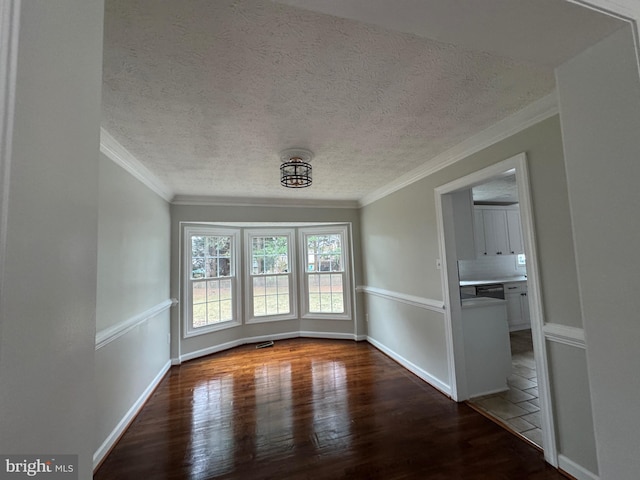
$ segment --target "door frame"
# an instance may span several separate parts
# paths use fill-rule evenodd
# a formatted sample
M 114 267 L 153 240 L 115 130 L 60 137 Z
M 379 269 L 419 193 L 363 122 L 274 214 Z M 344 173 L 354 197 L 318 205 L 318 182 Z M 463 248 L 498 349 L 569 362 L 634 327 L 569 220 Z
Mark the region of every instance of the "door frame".
M 463 401 L 468 399 L 464 355 L 457 260 L 455 248 L 455 233 L 452 220 L 453 212 L 450 193 L 469 188 L 487 181 L 511 170 L 515 170 L 519 199 L 524 248 L 527 261 L 527 281 L 532 335 L 537 374 L 540 405 L 543 447 L 545 460 L 557 468 L 558 459 L 550 389 L 550 382 L 547 355 L 543 329 L 544 324 L 541 289 L 530 186 L 526 155 L 524 152 L 435 188 L 435 197 L 444 302 L 448 361 L 450 376 L 451 394 L 454 400 Z

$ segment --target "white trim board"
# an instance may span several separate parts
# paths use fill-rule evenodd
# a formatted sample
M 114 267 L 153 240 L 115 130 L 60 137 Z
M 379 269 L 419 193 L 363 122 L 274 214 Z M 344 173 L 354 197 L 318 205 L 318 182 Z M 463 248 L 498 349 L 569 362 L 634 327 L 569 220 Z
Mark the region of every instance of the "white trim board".
M 486 129 L 472 136 L 428 161 L 424 164 L 360 199 L 360 207 L 365 206 L 451 165 L 463 159 L 540 122 L 558 113 L 557 95 L 556 91 L 532 103 L 526 107 Z
M 124 147 L 105 129 L 101 126 L 100 135 L 100 151 L 106 156 L 133 176 L 166 201 L 170 203 L 174 195 L 172 191 Z
M 13 132 L 14 128 L 15 95 L 17 68 L 20 10 L 21 0 L 8 0 L 0 3 L 0 303 L 2 303 L 5 259 L 8 226 L 9 198 Z M 0 321 L 0 338 L 2 332 Z
M 559 324 L 548 323 L 543 326 L 543 330 L 546 340 L 583 349 L 586 349 L 586 344 L 585 333 L 583 329 Z
M 294 331 L 283 333 L 241 338 L 231 341 L 180 355 L 178 359 L 172 359 L 172 365 L 178 365 L 184 362 L 223 351 L 243 345 L 248 344 L 297 338 L 308 338 L 331 339 L 348 340 L 361 341 L 367 338 L 363 336 L 359 336 L 349 333 L 325 332 L 301 331 Z
M 104 441 L 100 447 L 94 452 L 93 459 L 93 471 L 95 472 L 97 468 L 106 457 L 111 450 L 145 404 L 171 367 L 171 361 L 168 361 L 162 368 L 136 401 Z
M 599 480 L 599 476 L 593 473 L 561 454 L 558 454 L 558 468 L 578 480 Z
M 371 337 L 367 336 L 367 342 L 369 343 L 408 370 L 433 387 L 451 398 L 451 387 L 448 385 L 431 374 L 400 355 L 385 345 Z
M 311 199 L 289 198 L 291 199 L 232 197 L 197 196 L 185 195 L 176 195 L 171 202 L 174 205 L 205 206 L 229 206 L 252 207 L 275 207 L 298 208 L 325 208 L 348 209 L 358 209 L 360 205 L 357 200 L 335 200 L 323 199 L 315 200 Z
M 178 301 L 172 299 L 168 299 L 139 314 L 118 323 L 112 326 L 99 331 L 96 334 L 96 342 L 95 349 L 97 350 L 107 345 L 132 330 L 139 325 L 155 317 L 162 312 L 168 309 Z
M 417 307 L 437 312 L 442 313 L 445 307 L 443 301 L 405 294 L 379 288 L 367 286 L 359 286 L 355 288 L 357 293 L 365 293 L 374 296 L 396 301 Z

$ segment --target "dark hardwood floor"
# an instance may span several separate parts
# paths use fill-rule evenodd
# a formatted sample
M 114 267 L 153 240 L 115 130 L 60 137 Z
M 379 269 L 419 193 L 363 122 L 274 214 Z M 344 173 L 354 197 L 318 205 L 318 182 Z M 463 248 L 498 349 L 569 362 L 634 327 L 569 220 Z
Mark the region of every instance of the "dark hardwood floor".
M 254 345 L 247 345 L 173 367 L 140 413 L 95 474 L 94 480 L 133 479 L 386 479 L 565 479 L 562 475 L 545 463 L 540 452 L 465 405 L 455 403 L 423 382 L 367 343 L 335 340 L 294 339 L 275 342 L 274 347 L 256 350 Z

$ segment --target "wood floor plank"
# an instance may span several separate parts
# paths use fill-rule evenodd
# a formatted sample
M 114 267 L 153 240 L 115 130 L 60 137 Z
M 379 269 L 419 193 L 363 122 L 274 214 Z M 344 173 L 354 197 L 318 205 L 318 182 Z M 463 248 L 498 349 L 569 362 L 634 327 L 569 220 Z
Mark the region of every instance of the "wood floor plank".
M 335 340 L 294 339 L 275 342 L 273 347 L 262 349 L 247 345 L 173 367 L 129 428 L 95 474 L 94 480 L 161 479 L 422 479 L 564 479 L 560 473 L 545 463 L 541 453 L 465 405 L 455 403 L 423 382 L 367 343 Z

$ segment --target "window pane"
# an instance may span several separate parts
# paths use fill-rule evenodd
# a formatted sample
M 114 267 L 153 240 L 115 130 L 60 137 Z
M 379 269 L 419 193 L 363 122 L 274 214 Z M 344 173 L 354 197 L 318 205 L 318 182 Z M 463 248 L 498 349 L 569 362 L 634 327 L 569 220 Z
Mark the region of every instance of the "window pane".
M 208 323 L 206 324 L 211 324 L 218 323 L 220 320 L 219 307 L 219 302 L 212 302 L 208 304 Z
M 289 291 L 289 280 L 288 276 L 278 276 L 277 279 L 277 283 L 278 293 L 281 294 L 288 293 Z
M 219 299 L 219 286 L 220 282 L 217 280 L 213 280 L 211 281 L 207 281 L 207 293 L 206 291 L 207 297 L 207 301 L 209 302 L 214 301 L 218 301 Z
M 253 277 L 253 301 L 254 307 L 253 316 L 275 315 L 290 313 L 289 294 L 289 280 L 287 275 L 271 275 L 267 276 Z
M 262 296 L 266 295 L 266 286 L 265 277 L 253 277 L 253 290 L 254 296 Z
M 232 284 L 231 280 L 221 280 L 220 283 L 220 298 L 221 300 L 230 299 L 232 298 Z
M 194 327 L 201 327 L 207 325 L 207 306 L 206 302 L 201 304 L 194 304 L 192 312 L 192 321 Z
M 264 237 L 252 237 L 251 250 L 252 275 L 280 273 L 286 273 L 289 271 L 288 260 L 288 236 L 266 236 Z
M 288 293 L 283 295 L 279 295 L 278 298 L 278 313 L 283 314 L 290 313 L 290 308 L 289 297 Z
M 205 282 L 194 282 L 192 285 L 192 298 L 194 304 L 206 302 L 206 297 L 207 295 L 206 290 L 206 286 Z
M 310 235 L 306 237 L 307 257 L 307 271 L 343 271 L 342 258 L 342 235 L 338 234 L 329 234 L 327 235 Z
M 229 321 L 233 319 L 233 318 L 232 302 L 230 298 L 229 300 L 225 300 L 220 302 L 220 321 Z
M 331 313 L 344 313 L 343 278 L 341 274 L 331 274 L 331 290 L 332 294 L 331 299 Z
M 308 274 L 308 280 L 309 302 L 309 312 L 318 313 L 344 313 L 344 308 L 343 281 L 342 274 Z
M 203 236 L 199 235 L 191 237 L 191 279 L 204 278 L 214 278 L 222 276 L 231 276 L 231 270 L 232 236 Z
M 192 283 L 192 304 L 193 326 L 197 328 L 223 321 L 232 320 L 231 301 L 231 280 L 211 280 Z
M 253 308 L 254 310 L 253 315 L 256 316 L 263 316 L 267 314 L 266 304 L 266 300 L 265 296 L 254 296 Z

